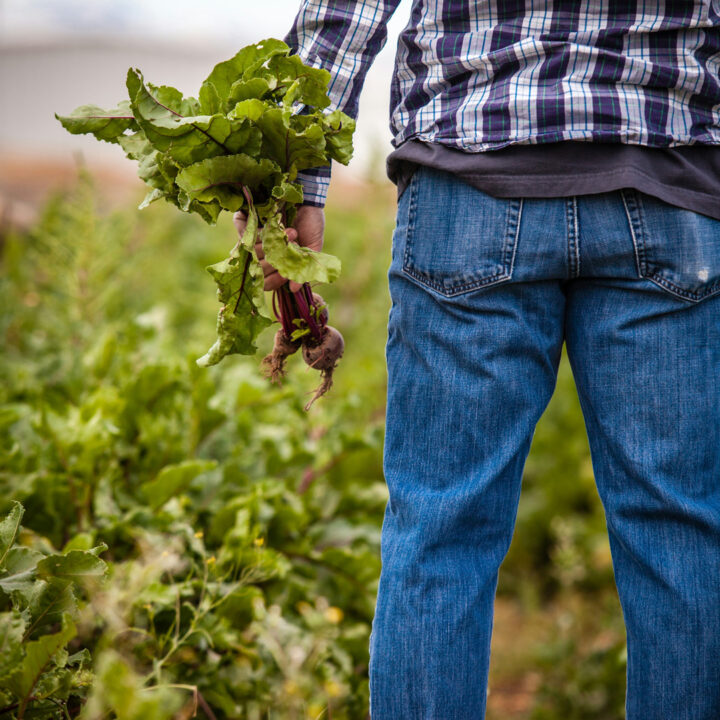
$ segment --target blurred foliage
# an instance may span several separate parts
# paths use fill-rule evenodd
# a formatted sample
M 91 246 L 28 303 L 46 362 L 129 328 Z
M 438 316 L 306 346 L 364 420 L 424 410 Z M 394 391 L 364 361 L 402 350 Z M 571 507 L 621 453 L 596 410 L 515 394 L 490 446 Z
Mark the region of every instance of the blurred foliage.
M 0 717 L 160 719 L 198 717 L 362 720 L 368 715 L 367 650 L 380 566 L 379 538 L 387 494 L 381 470 L 385 389 L 384 349 L 389 302 L 386 277 L 394 217 L 392 197 L 382 188 L 327 208 L 326 248 L 341 258 L 345 269 L 340 283 L 322 288 L 334 325 L 342 329 L 347 348 L 330 394 L 306 413 L 302 409 L 316 379 L 291 359 L 285 385 L 271 387 L 259 372 L 259 358 L 237 357 L 217 368 L 199 369 L 194 360 L 213 336 L 216 307 L 211 278 L 203 271 L 235 242 L 230 218 L 222 218 L 216 229 L 164 207 L 104 212 L 88 177 L 49 202 L 33 231 L 7 237 L 2 248 L 0 396 L 0 601 Z M 515 538 L 500 575 L 499 597 L 519 598 L 528 617 L 538 617 L 554 604 L 574 602 L 569 621 L 531 652 L 541 675 L 536 718 L 621 718 L 624 689 L 623 640 L 603 513 L 595 489 L 584 429 L 569 366 L 563 357 L 557 390 L 537 429 L 527 466 Z M 273 328 L 260 337 L 261 352 L 271 348 Z

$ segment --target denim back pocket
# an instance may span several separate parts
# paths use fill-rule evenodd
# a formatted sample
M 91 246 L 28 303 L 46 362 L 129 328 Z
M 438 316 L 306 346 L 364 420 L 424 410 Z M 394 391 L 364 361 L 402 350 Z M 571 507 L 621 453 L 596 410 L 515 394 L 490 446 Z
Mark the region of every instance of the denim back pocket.
M 463 182 L 450 173 L 426 167 L 416 169 L 402 199 L 409 203 L 402 263 L 403 272 L 421 284 L 447 297 L 451 297 L 510 280 L 512 275 L 523 200 L 517 198 L 505 199 L 495 198 Z
M 720 221 L 700 213 L 678 207 L 657 198 L 638 191 L 623 190 L 623 197 L 632 228 L 639 275 L 643 278 L 650 280 L 667 293 L 690 302 L 696 302 L 720 292 Z

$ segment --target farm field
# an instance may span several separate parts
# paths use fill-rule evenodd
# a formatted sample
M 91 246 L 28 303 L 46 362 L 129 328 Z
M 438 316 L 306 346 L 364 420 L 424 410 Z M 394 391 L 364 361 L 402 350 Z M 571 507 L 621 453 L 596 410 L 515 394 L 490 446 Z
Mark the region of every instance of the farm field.
M 218 305 L 206 266 L 223 258 L 236 239 L 229 215 L 212 227 L 158 203 L 140 212 L 135 196 L 109 207 L 101 181 L 82 171 L 16 230 L 4 226 L 0 238 L 0 566 L 0 719 L 49 718 L 179 720 L 191 717 L 258 720 L 366 720 L 368 711 L 367 648 L 380 567 L 380 529 L 387 495 L 382 472 L 386 323 L 390 305 L 386 277 L 394 218 L 394 189 L 385 183 L 331 187 L 324 247 L 344 263 L 340 280 L 321 289 L 347 345 L 332 390 L 307 412 L 302 409 L 318 380 L 297 357 L 288 359 L 288 380 L 280 387 L 268 384 L 259 363 L 272 344 L 273 327 L 263 332 L 257 357 L 230 356 L 217 366 L 200 369 L 195 363 L 213 341 Z M 563 357 L 556 392 L 537 429 L 526 466 L 514 542 L 500 572 L 488 704 L 488 720 L 619 720 L 624 717 L 625 634 L 614 584 L 603 511 L 595 488 L 585 429 L 568 361 Z

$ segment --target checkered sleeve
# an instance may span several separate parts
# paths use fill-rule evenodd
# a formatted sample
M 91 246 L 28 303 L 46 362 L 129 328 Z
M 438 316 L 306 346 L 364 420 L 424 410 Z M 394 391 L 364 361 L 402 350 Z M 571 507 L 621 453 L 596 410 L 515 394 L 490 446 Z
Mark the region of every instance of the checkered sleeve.
M 357 120 L 359 96 L 369 68 L 387 40 L 387 22 L 400 3 L 400 0 L 303 0 L 291 29 L 284 40 L 306 65 L 327 69 L 331 75 L 328 91 L 331 103 L 327 111 L 339 109 Z M 331 165 L 306 170 L 299 173 L 298 180 L 302 184 L 305 204 L 324 207 L 331 174 Z

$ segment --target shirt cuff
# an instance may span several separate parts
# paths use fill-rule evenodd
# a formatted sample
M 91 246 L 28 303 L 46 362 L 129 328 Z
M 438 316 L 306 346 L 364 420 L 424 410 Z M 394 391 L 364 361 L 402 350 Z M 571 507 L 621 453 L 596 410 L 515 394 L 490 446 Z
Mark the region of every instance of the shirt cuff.
M 302 185 L 303 195 L 303 205 L 310 205 L 321 208 L 325 206 L 331 174 L 331 166 L 321 166 L 323 167 L 309 168 L 298 172 L 297 181 Z

